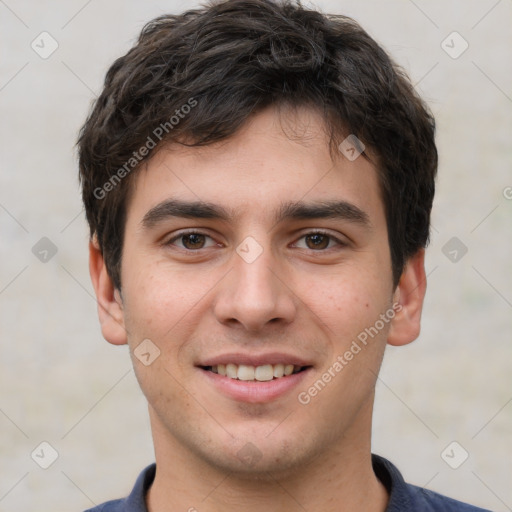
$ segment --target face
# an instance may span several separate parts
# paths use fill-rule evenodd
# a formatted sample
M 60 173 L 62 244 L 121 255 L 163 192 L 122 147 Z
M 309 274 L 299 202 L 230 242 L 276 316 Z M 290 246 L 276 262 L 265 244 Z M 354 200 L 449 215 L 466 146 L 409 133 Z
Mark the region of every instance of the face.
M 392 336 L 410 341 L 401 325 L 400 286 L 394 291 L 385 215 L 374 166 L 365 157 L 331 159 L 322 121 L 315 112 L 305 109 L 283 115 L 270 108 L 256 116 L 230 140 L 200 149 L 171 145 L 157 153 L 139 173 L 128 209 L 121 272 L 122 291 L 104 299 L 103 334 L 112 343 L 128 342 L 139 384 L 148 400 L 157 455 L 166 446 L 186 458 L 227 471 L 250 474 L 300 469 L 327 452 L 368 445 L 374 386 L 386 342 Z M 99 299 L 109 279 L 99 263 L 90 265 Z M 114 317 L 128 333 L 111 323 Z

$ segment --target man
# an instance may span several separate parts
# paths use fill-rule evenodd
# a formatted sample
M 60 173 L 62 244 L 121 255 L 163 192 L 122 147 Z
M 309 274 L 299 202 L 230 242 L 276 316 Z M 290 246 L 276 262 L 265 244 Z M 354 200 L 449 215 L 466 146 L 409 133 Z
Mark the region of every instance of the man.
M 375 384 L 386 344 L 405 345 L 418 337 L 425 288 L 424 249 L 427 244 L 437 162 L 432 116 L 407 79 L 374 40 L 349 18 L 324 15 L 291 2 L 263 0 L 232 0 L 174 16 L 163 16 L 146 25 L 136 45 L 109 69 L 103 90 L 79 136 L 80 174 L 90 234 L 90 267 L 103 335 L 109 343 L 129 345 L 137 378 L 148 402 L 157 463 L 143 470 L 130 497 L 105 504 L 93 510 L 151 512 L 182 511 L 473 511 L 477 508 L 407 484 L 392 463 L 370 453 L 371 423 Z

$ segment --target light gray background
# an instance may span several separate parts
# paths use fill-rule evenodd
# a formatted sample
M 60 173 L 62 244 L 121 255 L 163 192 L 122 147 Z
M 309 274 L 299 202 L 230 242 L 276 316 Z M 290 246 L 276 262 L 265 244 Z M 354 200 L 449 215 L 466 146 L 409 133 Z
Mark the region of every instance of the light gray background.
M 111 62 L 129 48 L 145 22 L 162 13 L 183 11 L 197 3 L 180 1 L 62 0 L 44 1 L 0 0 L 0 104 L 1 110 L 0 267 L 0 511 L 79 510 L 128 493 L 139 471 L 154 459 L 145 402 L 135 380 L 126 347 L 113 347 L 101 338 L 87 265 L 87 232 L 79 196 L 74 145 L 79 128 Z M 427 259 L 429 278 L 422 334 L 413 345 L 388 350 L 378 387 L 372 450 L 392 459 L 411 482 L 496 511 L 512 510 L 512 344 L 512 221 L 511 156 L 512 84 L 512 0 L 461 0 L 317 1 L 322 10 L 352 15 L 404 66 L 437 115 L 440 164 L 437 196 L 433 214 L 433 233 Z M 43 440 L 51 444 L 60 456 L 47 470 L 40 468 L 30 455 Z M 48 31 L 60 46 L 47 60 L 42 59 L 30 46 L 42 31 Z M 440 454 L 454 440 L 470 454 L 458 470 L 449 467 Z M 440 45 L 455 30 L 470 44 L 468 50 L 454 60 Z M 58 253 L 45 264 L 35 257 L 31 248 L 45 235 L 57 246 Z M 455 264 L 446 257 L 442 248 L 454 236 L 464 243 L 469 251 Z M 33 457 L 40 462 L 49 457 L 49 451 L 37 449 Z M 460 42 L 451 38 L 448 44 L 460 50 Z M 457 448 L 450 459 L 458 460 L 462 452 Z

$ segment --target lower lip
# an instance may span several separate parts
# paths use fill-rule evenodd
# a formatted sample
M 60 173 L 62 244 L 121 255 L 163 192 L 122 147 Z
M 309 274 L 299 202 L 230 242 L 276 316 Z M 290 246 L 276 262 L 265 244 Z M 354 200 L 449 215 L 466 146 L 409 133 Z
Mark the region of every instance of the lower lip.
M 262 403 L 271 401 L 290 392 L 293 388 L 297 387 L 304 378 L 311 368 L 308 368 L 300 372 L 268 381 L 245 381 L 234 379 L 201 369 L 200 370 L 219 391 L 231 398 L 238 401 L 249 403 Z

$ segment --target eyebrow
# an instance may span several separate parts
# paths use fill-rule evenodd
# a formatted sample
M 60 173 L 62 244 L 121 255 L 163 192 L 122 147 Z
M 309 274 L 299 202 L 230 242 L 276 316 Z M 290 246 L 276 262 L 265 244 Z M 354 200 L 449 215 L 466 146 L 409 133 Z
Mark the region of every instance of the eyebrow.
M 349 221 L 369 228 L 371 224 L 368 214 L 353 204 L 342 200 L 324 200 L 326 201 L 304 202 L 300 201 L 283 203 L 277 211 L 274 217 L 274 224 L 287 220 L 328 219 L 336 219 Z M 171 218 L 211 219 L 229 221 L 237 217 L 234 211 L 226 209 L 220 205 L 202 201 L 186 201 L 175 199 L 168 199 L 151 208 L 144 216 L 141 222 L 143 228 L 148 230 Z

